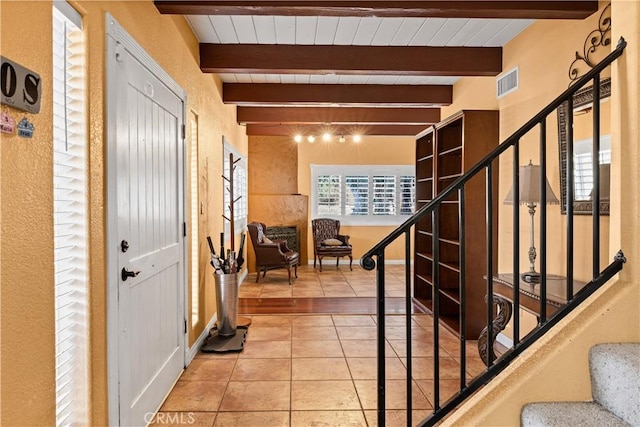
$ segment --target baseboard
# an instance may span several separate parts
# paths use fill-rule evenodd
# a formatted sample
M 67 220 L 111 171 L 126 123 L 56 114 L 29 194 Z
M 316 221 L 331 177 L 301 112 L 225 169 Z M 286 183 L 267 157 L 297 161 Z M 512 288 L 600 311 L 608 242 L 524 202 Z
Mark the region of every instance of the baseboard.
M 186 357 L 185 365 L 188 366 L 194 358 L 203 344 L 208 335 L 210 330 L 214 327 L 217 320 L 217 314 L 214 315 L 205 328 L 201 334 L 195 342 L 192 347 L 187 350 Z M 248 269 L 244 269 L 239 277 L 239 285 L 241 285 L 248 275 Z
M 406 260 L 398 259 L 400 260 L 385 260 L 385 264 L 388 265 L 404 265 L 406 262 Z M 411 260 L 410 265 L 413 265 L 413 261 L 412 262 Z
M 217 314 L 214 315 L 192 346 L 189 349 L 186 354 L 185 367 L 189 365 L 199 351 L 205 340 L 209 334 L 209 331 L 214 327 L 217 320 Z
M 245 268 L 241 273 L 239 277 L 239 284 L 240 286 L 247 277 L 248 275 L 248 269 Z
M 401 265 L 405 264 L 406 260 L 390 260 L 389 259 L 385 260 L 385 265 Z M 323 260 L 324 265 L 331 265 L 331 264 L 335 265 L 335 260 L 333 260 L 330 257 L 329 260 Z M 349 260 L 340 258 L 339 265 L 349 265 Z M 353 262 L 354 265 L 360 265 L 360 259 L 354 259 Z M 313 265 L 313 259 L 308 261 L 308 265 Z M 413 264 L 413 261 L 410 263 Z
M 496 341 L 507 348 L 511 348 L 513 345 L 513 340 L 505 335 L 501 333 L 499 333 L 496 338 Z

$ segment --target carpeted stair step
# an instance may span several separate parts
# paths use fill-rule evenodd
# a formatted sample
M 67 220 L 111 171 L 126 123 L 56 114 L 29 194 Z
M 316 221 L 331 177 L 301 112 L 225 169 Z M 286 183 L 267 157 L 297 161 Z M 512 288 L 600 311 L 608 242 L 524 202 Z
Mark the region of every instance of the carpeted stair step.
M 614 344 L 600 344 L 590 348 L 589 359 L 593 400 L 634 427 L 640 427 L 640 343 L 616 343 Z
M 559 427 L 579 425 L 584 426 L 599 426 L 610 427 L 623 426 L 640 427 L 640 343 L 610 343 L 599 344 L 591 348 L 589 354 L 589 364 L 591 379 L 593 402 L 553 402 L 531 403 L 524 406 L 521 413 L 521 425 L 527 427 Z
M 521 413 L 521 425 L 524 427 L 565 427 L 570 426 L 593 427 L 628 427 L 631 425 L 620 419 L 595 402 L 543 402 L 541 403 L 531 403 L 524 406 Z

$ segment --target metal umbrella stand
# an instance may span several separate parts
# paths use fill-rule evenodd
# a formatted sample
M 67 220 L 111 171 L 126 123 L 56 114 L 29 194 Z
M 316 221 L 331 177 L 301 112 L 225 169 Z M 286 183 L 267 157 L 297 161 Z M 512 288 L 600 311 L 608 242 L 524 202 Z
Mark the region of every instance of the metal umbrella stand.
M 211 264 L 214 268 L 217 317 L 216 327 L 211 330 L 201 349 L 204 352 L 221 352 L 242 351 L 246 339 L 247 327 L 237 327 L 238 299 L 238 276 L 239 264 L 234 252 L 229 251 L 226 258 L 217 256 L 213 247 L 210 237 L 207 237 L 211 253 Z M 221 244 L 221 254 L 224 255 L 224 248 Z M 244 244 L 241 244 L 241 251 Z
M 214 274 L 215 281 L 217 317 L 217 331 L 219 336 L 230 337 L 236 335 L 237 323 L 238 299 L 238 273 L 230 273 L 228 274 Z

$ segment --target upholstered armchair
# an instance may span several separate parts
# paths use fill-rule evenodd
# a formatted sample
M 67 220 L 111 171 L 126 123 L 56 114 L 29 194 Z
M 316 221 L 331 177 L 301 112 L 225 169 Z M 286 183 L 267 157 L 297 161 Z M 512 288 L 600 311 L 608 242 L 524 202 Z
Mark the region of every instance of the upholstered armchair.
M 338 266 L 340 257 L 348 256 L 350 260 L 350 268 L 352 271 L 352 247 L 349 242 L 350 236 L 339 234 L 340 228 L 340 221 L 326 218 L 320 218 L 312 220 L 312 229 L 314 248 L 314 269 L 316 266 L 316 258 L 319 262 L 320 271 L 322 271 L 322 258 L 327 256 L 330 257 L 336 257 L 336 266 Z
M 273 242 L 265 236 L 266 227 L 264 223 L 256 222 L 252 222 L 247 225 L 254 250 L 256 258 L 256 268 L 257 272 L 256 279 L 256 284 L 259 280 L 261 271 L 264 271 L 262 278 L 265 278 L 267 269 L 284 268 L 288 269 L 288 276 L 289 284 L 292 285 L 291 272 L 291 267 L 293 267 L 295 276 L 297 279 L 297 266 L 299 263 L 299 253 L 288 248 L 286 241 L 282 240 Z

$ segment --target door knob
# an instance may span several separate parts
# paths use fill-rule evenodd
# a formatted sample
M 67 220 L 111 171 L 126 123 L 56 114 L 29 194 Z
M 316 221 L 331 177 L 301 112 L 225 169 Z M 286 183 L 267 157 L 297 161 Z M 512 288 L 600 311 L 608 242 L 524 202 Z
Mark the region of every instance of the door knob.
M 140 271 L 130 271 L 125 269 L 127 268 L 122 268 L 121 273 L 121 277 L 123 281 L 125 281 L 129 278 L 132 277 L 136 277 L 139 275 Z

